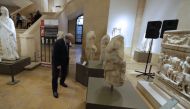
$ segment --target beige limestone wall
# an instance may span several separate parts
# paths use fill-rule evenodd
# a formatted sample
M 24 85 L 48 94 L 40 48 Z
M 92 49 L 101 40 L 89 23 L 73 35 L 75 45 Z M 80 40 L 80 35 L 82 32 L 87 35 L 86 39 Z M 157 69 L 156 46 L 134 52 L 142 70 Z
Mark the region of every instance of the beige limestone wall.
M 68 23 L 68 32 L 74 35 L 74 37 L 75 37 L 76 23 L 76 19 L 72 19 L 74 20 L 69 20 Z M 72 42 L 73 43 L 75 43 L 75 38 L 74 39 Z
M 95 53 L 96 60 L 99 59 L 100 51 L 100 43 L 102 36 L 106 34 L 107 32 L 108 18 L 109 10 L 110 0 L 87 0 L 85 1 L 84 10 L 84 30 L 83 39 L 83 43 L 82 48 L 83 46 L 82 53 L 82 60 L 85 59 L 85 49 L 84 49 L 86 45 L 85 42 L 85 40 L 87 32 L 91 31 L 91 30 L 95 31 L 97 38 L 96 36 L 96 41 L 95 43 L 97 47 L 98 50 L 96 54 Z

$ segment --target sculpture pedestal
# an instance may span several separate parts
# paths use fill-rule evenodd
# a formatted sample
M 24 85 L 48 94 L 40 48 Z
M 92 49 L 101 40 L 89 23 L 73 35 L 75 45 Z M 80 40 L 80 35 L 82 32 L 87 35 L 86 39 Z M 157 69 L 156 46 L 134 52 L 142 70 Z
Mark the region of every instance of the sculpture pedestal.
M 99 64 L 99 61 L 93 61 L 89 63 L 87 63 L 89 64 L 85 66 L 80 63 L 76 63 L 76 81 L 77 81 L 85 86 L 88 86 L 88 77 L 96 77 L 103 78 L 104 76 L 104 71 L 101 64 Z
M 8 74 L 11 75 L 11 82 L 7 83 L 10 85 L 13 85 L 19 82 L 14 79 L 14 75 L 19 73 L 24 70 L 24 67 L 30 64 L 30 60 L 31 61 L 29 57 L 26 58 L 21 58 L 17 60 L 13 61 L 2 61 L 0 64 L 0 73 L 4 74 Z
M 130 108 L 141 109 L 148 109 L 148 107 L 145 103 L 141 98 L 134 88 L 131 84 L 130 81 L 126 81 L 123 86 L 119 87 L 114 87 L 113 91 L 112 91 L 103 78 L 99 78 L 89 77 L 89 80 L 87 92 L 86 109 L 126 109 Z
M 147 61 L 148 56 L 148 52 L 136 51 L 135 50 L 133 59 L 137 62 L 139 62 L 146 63 Z M 151 60 L 152 54 L 150 54 L 149 61 L 150 64 Z
M 172 99 L 172 97 L 164 91 L 157 86 L 157 85 L 152 82 L 148 82 L 143 80 L 139 80 L 137 84 L 137 87 L 140 91 L 145 97 L 152 105 L 155 109 L 159 109 L 163 107 L 168 101 L 168 100 Z M 177 103 L 177 105 L 173 108 L 176 109 L 184 109 L 186 108 L 181 105 L 182 104 Z M 169 93 L 173 93 L 172 91 Z

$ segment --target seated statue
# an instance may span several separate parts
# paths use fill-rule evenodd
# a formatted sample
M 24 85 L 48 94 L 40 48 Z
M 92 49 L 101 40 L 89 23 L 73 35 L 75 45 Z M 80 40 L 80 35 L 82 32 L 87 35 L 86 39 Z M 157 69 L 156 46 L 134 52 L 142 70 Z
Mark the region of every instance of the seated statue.
M 88 61 L 93 60 L 95 56 L 96 51 L 97 53 L 97 48 L 95 44 L 95 42 L 96 36 L 94 31 L 90 31 L 87 33 L 86 40 L 86 47 L 85 52 L 87 60 Z
M 105 55 L 104 68 L 104 75 L 106 82 L 107 82 L 112 86 L 122 86 L 124 83 L 125 77 L 126 63 L 124 61 L 124 40 L 123 36 L 119 35 L 112 38 L 110 42 L 106 48 Z
M 2 55 L 1 53 L 0 58 L 4 59 L 5 60 L 14 60 L 19 59 L 19 57 L 17 51 L 16 37 L 16 33 L 14 24 L 13 20 L 9 18 L 9 12 L 7 8 L 3 6 L 1 6 L 0 9 L 1 14 L 0 19 L 0 39 L 1 43 Z
M 110 40 L 110 36 L 108 35 L 106 35 L 102 37 L 101 42 L 101 49 L 100 60 L 101 65 L 102 64 L 105 58 L 105 50 Z

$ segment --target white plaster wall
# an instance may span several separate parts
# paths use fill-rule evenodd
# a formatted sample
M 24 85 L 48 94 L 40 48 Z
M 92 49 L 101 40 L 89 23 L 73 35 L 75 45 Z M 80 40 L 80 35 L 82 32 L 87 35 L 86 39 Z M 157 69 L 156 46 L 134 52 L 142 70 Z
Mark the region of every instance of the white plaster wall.
M 137 9 L 138 4 L 138 0 L 110 0 L 110 5 L 109 14 L 108 23 L 107 34 L 112 35 L 112 32 L 113 28 L 118 27 L 116 28 L 121 28 L 121 35 L 125 36 L 124 37 L 125 44 L 125 48 L 130 48 L 132 44 L 132 40 L 134 29 L 135 22 Z M 129 51 L 131 50 L 129 49 L 128 49 Z
M 41 6 L 42 4 L 42 8 L 43 12 L 48 12 L 48 8 L 49 4 L 48 0 L 42 0 L 41 4 L 42 2 Z
M 144 34 L 146 30 L 147 24 L 148 21 L 161 20 L 161 21 L 169 19 L 179 19 L 179 23 L 178 28 L 179 30 L 184 29 L 189 29 L 190 31 L 190 25 L 189 21 L 190 17 L 189 11 L 190 13 L 190 0 L 147 0 L 145 8 L 143 20 L 141 29 L 138 44 L 138 48 L 142 45 L 140 44 L 144 37 Z M 155 39 L 153 43 L 152 50 L 153 53 L 160 53 L 161 49 L 161 43 L 162 39 L 158 38 L 160 39 Z
M 190 17 L 190 0 L 180 0 L 182 1 L 181 4 L 180 9 L 177 15 L 180 20 L 179 22 L 178 29 L 189 30 L 190 30 L 190 21 L 189 23 Z

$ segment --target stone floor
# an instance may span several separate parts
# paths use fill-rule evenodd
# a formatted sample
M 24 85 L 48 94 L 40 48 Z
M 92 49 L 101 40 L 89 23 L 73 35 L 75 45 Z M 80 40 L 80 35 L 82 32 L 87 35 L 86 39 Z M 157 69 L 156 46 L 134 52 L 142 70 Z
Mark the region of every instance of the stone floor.
M 64 88 L 60 86 L 58 90 L 59 94 L 59 99 L 55 99 L 52 95 L 51 84 L 51 68 L 45 67 L 40 66 L 33 70 L 26 70 L 16 75 L 16 79 L 21 81 L 19 83 L 13 86 L 7 85 L 6 83 L 11 79 L 10 76 L 6 75 L 0 75 L 0 109 L 85 109 L 86 89 L 86 87 L 82 86 L 82 85 L 75 81 L 75 63 L 80 60 L 81 53 L 80 46 L 74 46 L 70 51 L 71 58 L 70 63 L 70 68 L 69 75 L 66 81 L 66 82 L 69 86 L 68 88 Z M 144 69 L 144 64 L 134 62 L 134 61 L 130 58 L 126 60 L 127 63 L 126 76 L 132 83 L 135 88 L 136 86 L 137 80 L 142 79 L 144 79 L 142 77 L 138 78 L 136 78 L 137 73 L 134 72 L 135 69 L 142 70 Z M 141 94 L 137 91 L 138 93 L 151 109 L 152 108 L 151 106 Z M 156 67 L 152 69 L 154 70 L 152 71 L 156 71 Z

